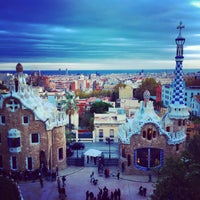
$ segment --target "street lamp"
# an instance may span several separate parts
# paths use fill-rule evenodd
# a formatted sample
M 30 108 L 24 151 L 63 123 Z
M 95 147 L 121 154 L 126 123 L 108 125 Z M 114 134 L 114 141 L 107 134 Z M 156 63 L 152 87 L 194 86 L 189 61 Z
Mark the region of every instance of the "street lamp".
M 110 145 L 111 141 L 109 137 L 107 137 L 106 140 L 108 142 L 109 148 L 109 160 L 111 158 Z

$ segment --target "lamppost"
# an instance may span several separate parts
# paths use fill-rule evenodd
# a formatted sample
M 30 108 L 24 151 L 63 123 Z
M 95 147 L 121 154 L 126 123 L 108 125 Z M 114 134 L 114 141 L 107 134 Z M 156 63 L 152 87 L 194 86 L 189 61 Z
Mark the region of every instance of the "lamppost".
M 111 141 L 109 137 L 106 138 L 106 139 L 108 143 L 109 147 L 109 160 L 111 158 L 110 145 Z

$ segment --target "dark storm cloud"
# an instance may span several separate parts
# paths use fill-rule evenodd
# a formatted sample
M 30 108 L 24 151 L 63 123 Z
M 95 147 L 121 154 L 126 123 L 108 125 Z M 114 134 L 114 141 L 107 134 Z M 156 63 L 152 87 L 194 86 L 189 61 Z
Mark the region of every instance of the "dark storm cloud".
M 87 60 L 102 62 L 109 59 L 113 60 L 117 59 L 128 60 L 140 59 L 157 60 L 167 60 L 173 58 L 175 54 L 175 45 L 174 40 L 178 33 L 176 27 L 181 19 L 187 28 L 182 32 L 186 39 L 186 44 L 194 46 L 193 50 L 187 47 L 185 53 L 191 57 L 199 52 L 200 32 L 198 23 L 200 19 L 200 9 L 198 2 L 194 1 L 170 0 L 163 1 L 151 0 L 139 0 L 135 1 L 131 0 L 31 0 L 7 0 L 0 2 L 0 62 L 14 62 L 17 60 L 24 62 L 80 62 Z M 199 60 L 199 56 L 193 56 L 194 58 Z

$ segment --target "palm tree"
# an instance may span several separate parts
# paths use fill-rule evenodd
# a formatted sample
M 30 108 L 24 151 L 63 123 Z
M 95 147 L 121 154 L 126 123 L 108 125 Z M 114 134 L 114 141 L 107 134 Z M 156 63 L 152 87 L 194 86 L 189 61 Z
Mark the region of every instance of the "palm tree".
M 66 92 L 65 95 L 66 99 L 64 100 L 62 100 L 61 105 L 62 105 L 62 109 L 65 110 L 66 113 L 69 117 L 69 128 L 70 134 L 72 129 L 71 119 L 71 115 L 73 115 L 77 109 L 77 101 L 75 95 L 71 92 Z

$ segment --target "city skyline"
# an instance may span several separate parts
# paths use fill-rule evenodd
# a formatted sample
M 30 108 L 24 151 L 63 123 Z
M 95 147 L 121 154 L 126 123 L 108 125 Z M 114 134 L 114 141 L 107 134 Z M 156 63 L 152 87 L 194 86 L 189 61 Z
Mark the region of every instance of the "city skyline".
M 98 69 L 169 69 L 174 69 L 176 49 L 175 39 L 178 35 L 177 27 L 181 20 L 186 27 L 182 30 L 182 36 L 186 38 L 186 42 L 184 46 L 184 57 L 183 68 L 200 68 L 200 31 L 198 23 L 200 20 L 200 2 L 187 0 L 186 1 L 176 0 L 178 1 L 167 0 L 160 2 L 153 0 L 138 0 L 134 1 L 130 0 L 65 0 L 56 1 L 52 0 L 35 1 L 31 0 L 9 0 L 0 2 L 0 65 L 1 69 L 13 69 L 19 61 L 28 70 L 39 68 L 44 69 L 67 69 L 71 70 Z

